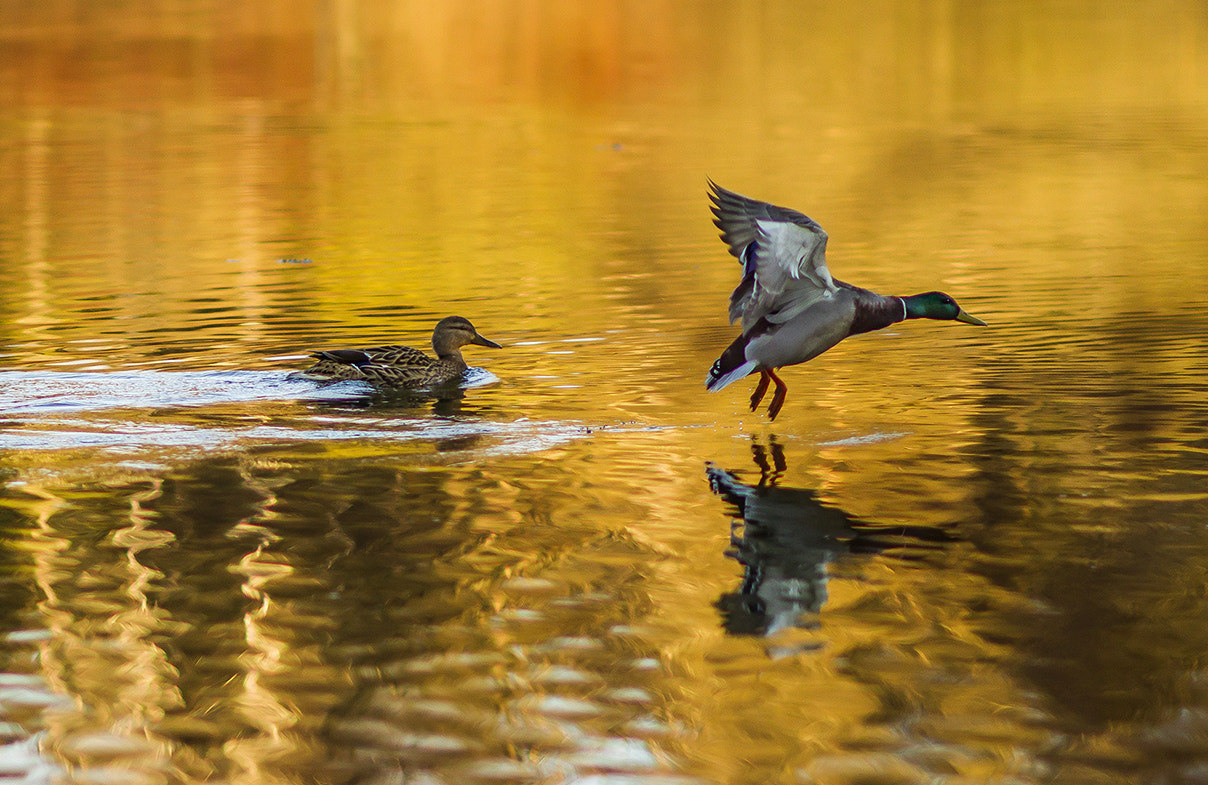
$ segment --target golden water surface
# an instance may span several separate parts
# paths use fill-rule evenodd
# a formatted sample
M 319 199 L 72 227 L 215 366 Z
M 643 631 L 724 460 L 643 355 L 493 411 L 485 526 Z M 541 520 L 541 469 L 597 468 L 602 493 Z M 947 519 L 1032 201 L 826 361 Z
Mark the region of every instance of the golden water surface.
M 590 785 L 1198 782 L 1208 766 L 1208 229 L 1208 18 L 1198 3 L 579 2 L 49 2 L 0 5 L 0 771 L 30 783 L 586 783 Z M 851 340 L 808 365 L 785 369 L 788 403 L 775 423 L 747 409 L 750 381 L 706 395 L 704 372 L 737 332 L 724 315 L 739 269 L 710 224 L 705 180 L 806 212 L 828 230 L 833 274 L 889 295 L 944 289 L 990 327 L 915 321 Z M 477 384 L 443 399 L 378 396 L 355 384 L 324 388 L 288 377 L 314 349 L 398 342 L 426 348 L 435 320 L 456 312 L 505 348 L 469 347 Z

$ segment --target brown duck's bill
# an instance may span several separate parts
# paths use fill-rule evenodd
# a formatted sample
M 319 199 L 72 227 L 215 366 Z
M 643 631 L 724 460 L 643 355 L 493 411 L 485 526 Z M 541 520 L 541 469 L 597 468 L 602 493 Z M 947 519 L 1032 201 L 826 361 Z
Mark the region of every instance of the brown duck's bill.
M 988 326 L 986 322 L 976 317 L 970 315 L 963 310 L 958 311 L 956 318 L 957 321 L 973 325 L 982 326 Z
M 486 338 L 480 335 L 476 334 L 470 343 L 491 348 L 502 348 L 501 345 Z

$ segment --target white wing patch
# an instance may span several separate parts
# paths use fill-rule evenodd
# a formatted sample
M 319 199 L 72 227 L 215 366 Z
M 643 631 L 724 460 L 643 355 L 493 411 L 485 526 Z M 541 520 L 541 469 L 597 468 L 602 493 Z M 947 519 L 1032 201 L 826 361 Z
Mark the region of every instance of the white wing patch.
M 821 288 L 831 290 L 836 288 L 825 260 L 826 234 L 812 231 L 797 224 L 780 221 L 760 220 L 756 222 L 768 246 L 766 254 L 759 254 L 770 263 L 777 266 L 793 280 L 804 279 Z

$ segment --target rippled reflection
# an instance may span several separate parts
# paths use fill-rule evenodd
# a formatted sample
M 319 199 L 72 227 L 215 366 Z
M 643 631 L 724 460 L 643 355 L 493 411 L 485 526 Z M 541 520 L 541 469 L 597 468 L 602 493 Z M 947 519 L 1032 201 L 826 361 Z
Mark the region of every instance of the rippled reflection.
M 26 481 L 10 485 L 0 497 L 29 560 L 20 570 L 31 579 L 11 626 L 30 632 L 8 637 L 0 695 L 5 718 L 38 733 L 46 762 L 97 780 L 121 771 L 140 782 L 158 779 L 268 781 L 321 771 L 339 781 L 389 781 L 389 776 L 438 776 L 460 782 L 529 781 L 592 771 L 641 776 L 666 772 L 684 728 L 666 703 L 673 665 L 641 621 L 652 609 L 636 565 L 652 558 L 650 550 L 634 540 L 580 527 L 573 536 L 516 511 L 543 501 L 493 473 L 306 458 L 257 457 L 254 453 L 195 461 L 164 474 L 119 476 L 64 491 Z
M 770 636 L 790 627 L 809 629 L 817 626 L 817 616 L 827 601 L 828 564 L 845 554 L 876 553 L 897 548 L 943 547 L 937 544 L 952 541 L 954 537 L 941 529 L 923 526 L 880 526 L 862 521 L 818 499 L 814 491 L 802 488 L 783 487 L 778 484 L 787 469 L 784 446 L 773 437 L 766 443 L 752 442 L 753 459 L 760 472 L 757 484 L 743 483 L 736 474 L 707 463 L 706 473 L 711 489 L 730 504 L 737 519 L 732 523 L 729 556 L 744 566 L 744 576 L 740 590 L 723 595 L 716 604 L 722 610 L 725 628 L 731 633 Z M 793 651 L 776 650 L 780 656 L 810 647 L 802 641 Z

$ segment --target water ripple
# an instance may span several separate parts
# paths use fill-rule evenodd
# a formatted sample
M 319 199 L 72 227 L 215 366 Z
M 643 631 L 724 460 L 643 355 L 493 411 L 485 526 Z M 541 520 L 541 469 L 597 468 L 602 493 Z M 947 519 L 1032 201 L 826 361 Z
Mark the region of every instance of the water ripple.
M 128 371 L 113 373 L 29 372 L 12 371 L 0 374 L 0 414 L 27 413 L 34 412 L 43 414 L 97 410 L 197 406 L 263 400 L 335 401 L 371 398 L 375 393 L 374 388 L 361 382 L 347 381 L 325 385 L 273 371 L 220 371 L 198 372 Z M 497 381 L 497 377 L 482 369 L 472 368 L 462 389 L 482 386 Z

